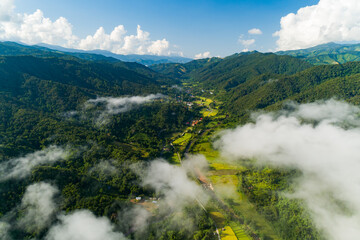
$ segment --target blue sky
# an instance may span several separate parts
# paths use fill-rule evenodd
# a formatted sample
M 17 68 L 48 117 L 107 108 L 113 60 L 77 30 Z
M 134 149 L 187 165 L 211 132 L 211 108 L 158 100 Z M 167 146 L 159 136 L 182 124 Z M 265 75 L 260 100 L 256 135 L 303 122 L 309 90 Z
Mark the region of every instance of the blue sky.
M 110 34 L 114 27 L 121 25 L 126 29 L 126 35 L 136 35 L 137 24 L 141 26 L 141 30 L 149 33 L 146 47 L 153 50 L 139 50 L 142 43 L 131 43 L 132 48 L 119 50 L 118 53 L 131 53 L 135 48 L 137 52 L 160 54 L 177 54 L 181 52 L 188 57 L 193 57 L 197 54 L 209 51 L 211 56 L 226 56 L 244 49 L 266 51 L 284 48 L 298 48 L 302 46 L 315 45 L 316 41 L 309 42 L 306 38 L 296 46 L 291 45 L 291 32 L 292 26 L 280 27 L 280 19 L 290 13 L 296 13 L 300 8 L 318 4 L 320 9 L 319 0 L 193 0 L 112 0 L 98 1 L 92 0 L 64 0 L 60 1 L 46 0 L 2 0 L 14 3 L 15 7 L 14 13 L 32 14 L 39 8 L 42 12 L 44 18 L 49 18 L 53 22 L 63 16 L 72 27 L 72 34 L 81 39 L 94 34 L 99 27 L 103 27 L 106 34 Z M 27 39 L 22 35 L 17 39 L 27 42 L 32 43 L 38 39 L 57 44 L 54 39 L 35 38 Z M 301 24 L 307 20 L 299 14 L 295 27 L 301 36 L 303 29 Z M 94 39 L 88 39 L 91 43 L 85 42 L 81 45 L 83 49 L 89 49 L 97 46 Z M 249 35 L 248 30 L 256 27 L 262 31 L 262 35 Z M 241 35 L 241 40 L 255 40 L 253 44 L 247 46 L 238 41 Z M 149 47 L 154 41 L 167 39 L 156 45 Z M 329 5 L 332 0 L 322 0 L 324 6 Z M 279 37 L 274 37 L 273 33 L 281 29 Z M 334 39 L 327 36 L 318 43 Z M 280 38 L 284 41 L 281 46 L 275 42 Z M 112 46 L 101 46 L 110 50 L 117 50 Z M 78 46 L 69 43 L 65 46 Z

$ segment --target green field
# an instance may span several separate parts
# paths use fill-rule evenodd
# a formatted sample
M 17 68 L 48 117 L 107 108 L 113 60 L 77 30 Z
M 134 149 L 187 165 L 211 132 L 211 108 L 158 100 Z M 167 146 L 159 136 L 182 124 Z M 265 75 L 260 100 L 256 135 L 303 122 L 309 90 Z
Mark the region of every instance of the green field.
M 210 165 L 215 169 L 211 171 L 209 178 L 214 186 L 214 190 L 218 196 L 228 203 L 229 207 L 240 212 L 242 216 L 246 219 L 250 219 L 254 226 L 256 226 L 257 230 L 265 236 L 270 239 L 280 239 L 275 233 L 273 229 L 263 216 L 258 213 L 252 203 L 250 203 L 244 194 L 238 191 L 239 179 L 238 175 L 234 175 L 234 172 L 244 170 L 244 167 L 232 165 L 226 162 L 222 162 L 219 158 Z M 237 234 L 238 237 L 246 233 L 242 229 L 239 225 L 238 228 L 233 229 Z M 249 239 L 245 234 L 245 237 L 240 239 Z M 234 222 L 231 227 L 235 227 Z
M 189 140 L 191 139 L 192 135 L 191 133 L 185 133 L 183 136 L 177 139 L 172 143 L 176 145 L 181 145 L 181 146 L 188 143 Z
M 208 107 L 213 101 L 213 100 L 208 98 L 202 97 L 199 98 L 201 99 L 194 102 L 199 105 L 203 105 Z
M 226 220 L 223 214 L 219 212 L 210 212 L 210 215 L 212 219 L 213 219 L 216 224 L 218 228 L 220 228 L 224 227 Z
M 219 157 L 219 152 L 212 149 L 211 143 L 207 142 L 203 142 L 195 145 L 192 151 L 193 152 L 199 154 L 203 154 L 209 161 L 213 161 Z
M 219 111 L 216 109 L 212 109 L 205 108 L 199 112 L 204 116 L 202 117 L 213 117 L 217 115 Z
M 252 203 L 249 202 L 246 196 L 237 190 L 238 182 L 237 176 L 227 175 L 221 176 L 210 176 L 211 180 L 215 179 L 214 187 L 219 197 L 228 202 L 228 206 L 238 211 L 243 215 L 245 219 L 249 219 L 257 229 L 261 233 L 265 236 L 270 239 L 280 239 L 274 231 L 270 224 L 266 220 L 263 216 L 258 213 Z M 216 188 L 218 184 L 219 188 Z M 229 186 L 226 188 L 223 186 Z M 232 200 L 230 202 L 228 200 Z

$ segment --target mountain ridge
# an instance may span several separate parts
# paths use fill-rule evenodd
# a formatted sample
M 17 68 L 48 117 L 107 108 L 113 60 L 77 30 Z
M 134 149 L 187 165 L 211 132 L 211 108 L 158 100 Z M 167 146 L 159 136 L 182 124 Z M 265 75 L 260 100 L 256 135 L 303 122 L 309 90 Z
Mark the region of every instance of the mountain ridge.
M 342 64 L 348 62 L 356 61 L 360 61 L 360 44 L 339 44 L 331 42 L 329 43 L 323 44 L 313 47 L 305 49 L 282 51 L 275 52 L 276 54 L 281 55 L 288 55 L 303 59 L 308 62 L 315 65 L 334 64 Z

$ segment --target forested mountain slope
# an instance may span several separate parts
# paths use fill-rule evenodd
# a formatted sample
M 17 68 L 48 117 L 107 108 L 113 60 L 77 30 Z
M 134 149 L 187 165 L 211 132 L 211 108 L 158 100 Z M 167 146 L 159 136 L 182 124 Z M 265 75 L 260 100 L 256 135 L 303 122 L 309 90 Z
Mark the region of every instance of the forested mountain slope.
M 196 60 L 186 64 L 180 65 L 156 65 L 152 66 L 152 69 L 171 76 L 197 82 L 203 89 L 221 89 L 228 90 L 256 76 L 263 74 L 281 74 L 290 75 L 308 68 L 312 66 L 312 65 L 296 58 L 287 56 L 279 56 L 271 53 L 266 54 L 255 52 L 254 52 L 236 54 L 222 59 L 215 58 L 209 59 Z
M 114 63 L 85 61 L 77 59 L 68 59 L 51 57 L 41 58 L 30 56 L 14 56 L 10 57 L 0 57 L 0 93 L 1 105 L 0 103 L 2 121 L 1 126 L 2 136 L 6 138 L 7 134 L 16 135 L 10 129 L 14 128 L 18 126 L 18 132 L 21 136 L 21 131 L 23 124 L 33 127 L 46 118 L 58 118 L 53 121 L 64 122 L 60 124 L 70 124 L 61 118 L 61 114 L 70 111 L 74 111 L 83 108 L 86 101 L 90 99 L 94 99 L 101 96 L 106 96 L 117 97 L 127 95 L 144 95 L 160 93 L 162 91 L 161 85 L 167 84 L 171 85 L 171 81 L 139 64 L 133 63 Z M 17 125 L 16 123 L 20 116 L 25 117 L 22 124 Z M 5 142 L 10 143 L 9 138 Z M 39 144 L 35 144 L 32 146 L 39 146 Z
M 360 44 L 344 44 L 328 43 L 306 49 L 283 51 L 276 52 L 276 54 L 293 56 L 298 58 L 303 59 L 308 62 L 315 65 L 334 64 L 342 64 L 347 62 L 358 61 L 360 60 Z
M 290 76 L 279 76 L 275 78 L 271 76 L 265 75 L 252 79 L 245 83 L 239 85 L 226 94 L 227 104 L 227 108 L 234 113 L 240 113 L 245 114 L 246 111 L 263 109 L 272 105 L 278 105 L 282 102 L 288 100 L 295 100 L 301 102 L 309 102 L 324 99 L 335 98 L 346 99 L 358 104 L 359 89 L 360 85 L 358 79 L 360 71 L 360 62 L 351 62 L 343 65 L 327 65 L 314 67 Z
M 167 75 L 175 77 L 187 83 L 199 92 L 204 91 L 209 95 L 209 89 L 220 100 L 224 102 L 223 108 L 225 112 L 234 114 L 232 116 L 248 116 L 249 111 L 263 109 L 272 106 L 280 106 L 285 100 L 296 100 L 302 102 L 308 102 L 320 99 L 339 98 L 358 103 L 359 85 L 357 79 L 360 72 L 360 62 L 351 62 L 344 64 L 332 65 L 314 66 L 300 59 L 289 56 L 281 56 L 274 54 L 264 54 L 256 52 L 236 54 L 222 59 L 211 60 L 213 59 L 194 61 L 191 64 L 198 67 L 192 68 L 188 67 L 190 63 L 182 65 L 160 65 L 155 65 L 151 68 Z M 177 74 L 179 69 L 183 69 L 182 74 Z
M 87 209 L 99 216 L 110 216 L 123 208 L 130 207 L 129 198 L 143 194 L 150 194 L 141 185 L 137 175 L 130 169 L 132 164 L 149 160 L 161 156 L 164 146 L 174 132 L 182 131 L 187 121 L 197 115 L 183 105 L 159 94 L 173 95 L 171 87 L 174 81 L 137 63 L 87 61 L 72 57 L 45 56 L 40 51 L 38 55 L 0 56 L 0 183 L 0 213 L 1 221 L 16 222 L 17 216 L 12 214 L 21 202 L 26 186 L 42 182 L 51 183 L 58 187 L 62 197 L 58 210 L 71 212 L 77 209 Z M 43 240 L 46 229 L 32 229 L 15 225 L 8 232 L 15 239 L 23 239 L 31 236 Z M 41 162 L 59 152 L 66 152 L 68 157 L 64 160 L 55 162 Z M 27 171 L 25 175 L 13 178 L 9 175 L 14 168 Z M 102 163 L 109 169 L 116 169 L 116 174 L 109 174 L 108 169 L 103 172 Z M 150 227 L 148 237 L 158 232 L 157 228 Z M 163 231 L 167 234 L 167 226 L 164 222 Z M 155 223 L 162 227 L 162 219 Z

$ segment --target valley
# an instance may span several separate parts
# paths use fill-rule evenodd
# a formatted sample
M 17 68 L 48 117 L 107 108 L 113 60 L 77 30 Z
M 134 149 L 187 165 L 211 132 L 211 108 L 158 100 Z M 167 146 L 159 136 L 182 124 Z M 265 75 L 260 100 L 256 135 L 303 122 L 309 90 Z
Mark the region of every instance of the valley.
M 0 141 L 0 237 L 5 236 L 9 239 L 47 239 L 54 229 L 81 215 L 95 221 L 105 221 L 112 233 L 125 239 L 257 239 L 326 239 L 327 230 L 314 217 L 314 211 L 307 195 L 296 195 L 305 175 L 316 176 L 310 164 L 302 166 L 299 159 L 313 159 L 310 149 L 331 159 L 322 148 L 329 145 L 335 150 L 339 144 L 334 139 L 343 138 L 346 143 L 355 136 L 358 128 L 360 81 L 360 62 L 316 66 L 295 57 L 256 52 L 240 53 L 228 57 L 196 60 L 186 63 L 163 63 L 147 67 L 140 64 L 101 59 L 89 60 L 92 55 L 75 56 L 28 48 L 25 56 L 14 53 L 21 50 L 11 45 L 11 55 L 3 54 L 0 58 Z M 341 214 L 351 210 L 351 206 L 331 195 L 332 202 Z M 42 220 L 28 221 L 34 211 L 43 214 Z M 321 138 L 318 134 L 323 132 L 337 134 L 337 138 Z M 41 213 L 40 201 L 46 201 L 48 211 Z M 309 134 L 299 139 L 298 128 Z M 328 171 L 339 168 L 334 159 Z M 324 183 L 323 195 L 332 193 Z M 312 194 L 323 201 L 322 195 Z M 285 139 L 280 136 L 294 134 Z M 311 145 L 307 145 L 311 139 L 315 139 Z

